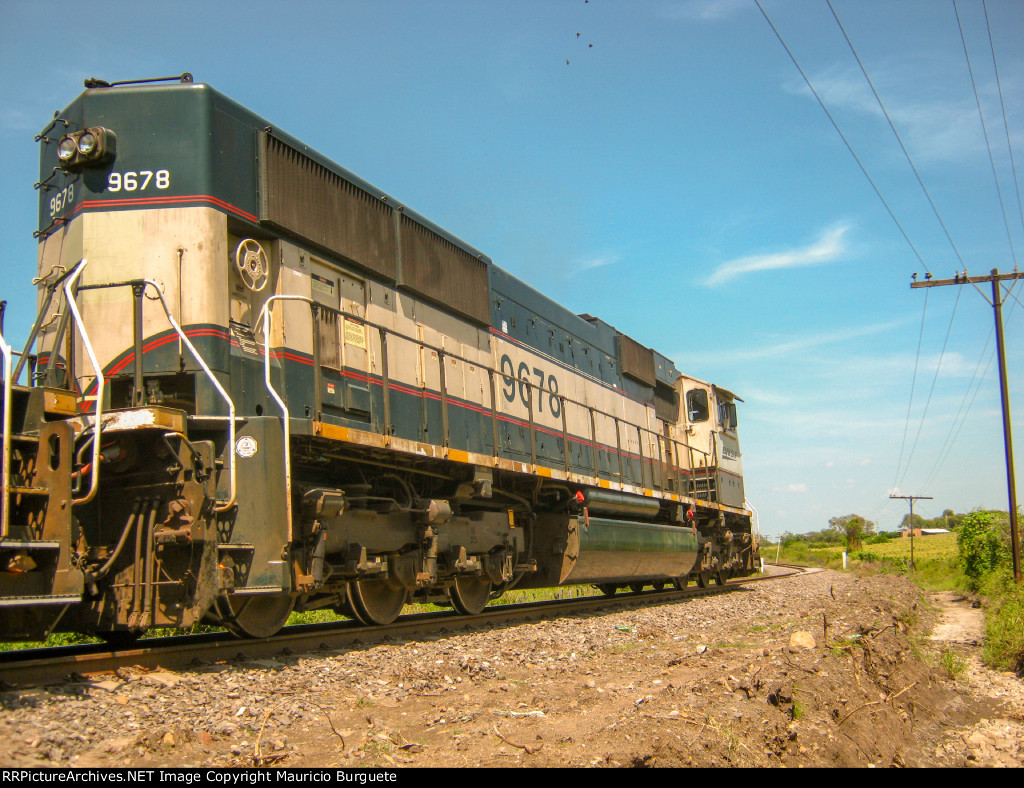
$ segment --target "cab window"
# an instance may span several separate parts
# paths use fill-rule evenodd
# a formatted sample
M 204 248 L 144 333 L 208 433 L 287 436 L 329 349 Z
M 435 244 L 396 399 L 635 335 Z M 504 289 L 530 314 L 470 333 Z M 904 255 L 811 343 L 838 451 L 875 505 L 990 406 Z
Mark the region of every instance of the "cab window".
M 687 393 L 686 397 L 688 422 L 697 423 L 707 421 L 709 417 L 709 407 L 707 391 L 700 389 L 693 389 Z

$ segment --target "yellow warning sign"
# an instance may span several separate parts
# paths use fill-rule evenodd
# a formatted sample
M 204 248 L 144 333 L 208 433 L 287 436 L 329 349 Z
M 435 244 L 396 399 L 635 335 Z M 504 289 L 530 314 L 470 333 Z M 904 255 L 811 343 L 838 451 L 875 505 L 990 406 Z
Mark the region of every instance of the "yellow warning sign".
M 362 323 L 346 318 L 344 326 L 344 340 L 346 344 L 366 349 L 366 342 L 365 327 Z

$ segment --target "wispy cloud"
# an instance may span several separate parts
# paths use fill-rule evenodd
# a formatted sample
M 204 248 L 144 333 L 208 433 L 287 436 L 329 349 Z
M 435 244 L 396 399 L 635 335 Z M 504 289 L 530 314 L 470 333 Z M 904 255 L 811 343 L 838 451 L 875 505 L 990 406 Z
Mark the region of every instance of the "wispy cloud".
M 565 273 L 566 277 L 573 276 L 583 272 L 615 264 L 620 261 L 621 256 L 614 253 L 604 255 L 599 255 L 576 259 L 570 264 L 569 268 Z
M 833 360 L 831 356 L 820 359 L 806 356 L 807 351 L 890 332 L 909 322 L 904 319 L 841 328 L 833 331 L 814 331 L 795 337 L 774 340 L 770 338 L 762 343 L 741 348 L 710 351 L 706 353 L 689 351 L 679 351 L 676 357 L 685 358 L 692 364 L 714 363 L 726 365 L 777 358 L 801 353 L 805 354 L 805 363 L 831 364 Z M 896 363 L 889 358 L 864 357 L 862 368 L 876 373 L 883 367 L 888 371 L 904 371 L 913 368 L 914 357 L 900 357 Z M 855 358 L 844 354 L 841 364 L 850 364 Z
M 674 3 L 663 10 L 661 15 L 666 18 L 702 21 L 721 21 L 733 18 L 737 14 L 750 8 L 751 4 L 748 0 L 685 0 L 685 2 Z
M 930 162 L 964 161 L 985 151 L 985 143 L 974 97 L 950 94 L 934 85 L 956 84 L 961 74 L 949 73 L 950 63 L 904 57 L 868 65 L 869 72 L 895 128 L 915 160 Z M 883 139 L 875 138 L 874 147 L 882 146 L 900 156 L 898 143 L 889 130 L 881 108 L 859 68 L 834 67 L 811 77 L 816 90 L 830 110 L 842 110 L 876 117 L 885 129 Z M 987 118 L 998 118 L 1001 113 L 996 85 L 982 81 L 979 85 L 980 97 Z M 793 79 L 785 85 L 785 90 L 811 98 L 811 93 L 804 82 Z M 1008 90 L 1017 93 L 1015 80 L 1007 79 Z M 907 92 L 907 86 L 913 86 L 914 92 Z
M 850 229 L 850 225 L 844 224 L 827 230 L 815 241 L 808 245 L 770 254 L 745 256 L 724 262 L 703 282 L 706 286 L 715 287 L 749 273 L 770 270 L 777 270 L 817 265 L 837 260 L 847 249 L 842 239 Z

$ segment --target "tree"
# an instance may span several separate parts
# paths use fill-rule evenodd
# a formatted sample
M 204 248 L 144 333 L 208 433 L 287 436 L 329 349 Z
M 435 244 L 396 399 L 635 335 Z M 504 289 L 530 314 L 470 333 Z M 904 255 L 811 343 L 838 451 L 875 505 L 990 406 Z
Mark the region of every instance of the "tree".
M 863 537 L 869 534 L 874 534 L 876 524 L 857 514 L 851 514 L 845 516 L 830 518 L 829 523 L 830 529 L 837 532 L 845 538 L 848 551 L 852 551 L 861 544 Z

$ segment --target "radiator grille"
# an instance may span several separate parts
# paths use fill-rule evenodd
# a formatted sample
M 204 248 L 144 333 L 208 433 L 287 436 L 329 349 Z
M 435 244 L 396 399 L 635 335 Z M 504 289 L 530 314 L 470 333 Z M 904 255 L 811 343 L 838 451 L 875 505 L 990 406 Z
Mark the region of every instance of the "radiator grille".
M 402 213 L 401 220 L 401 248 L 402 260 L 400 286 L 448 308 L 481 324 L 490 324 L 489 288 L 487 263 L 473 256 L 438 234 Z
M 617 337 L 621 372 L 642 383 L 654 387 L 656 381 L 654 351 L 644 347 L 627 336 L 620 333 Z
M 263 171 L 261 201 L 261 221 L 297 236 L 372 272 L 394 281 L 396 277 L 396 244 L 393 211 L 390 205 L 268 133 L 261 133 L 261 159 Z

